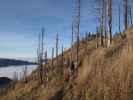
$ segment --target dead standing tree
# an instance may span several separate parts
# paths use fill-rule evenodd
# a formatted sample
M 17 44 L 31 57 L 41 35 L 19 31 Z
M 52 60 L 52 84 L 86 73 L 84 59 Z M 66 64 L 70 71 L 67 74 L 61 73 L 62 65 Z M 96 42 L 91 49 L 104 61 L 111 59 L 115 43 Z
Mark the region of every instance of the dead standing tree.
M 73 62 L 73 47 L 74 37 L 73 39 L 74 35 L 73 23 L 72 22 L 72 27 L 71 40 L 71 62 Z
M 43 48 L 44 44 L 44 28 L 42 28 L 41 39 L 41 53 L 40 66 L 40 79 L 41 85 L 43 82 L 43 58 L 44 46 Z
M 27 70 L 27 65 L 25 65 L 23 69 L 23 79 L 25 83 L 28 83 L 27 74 L 28 68 Z
M 62 52 L 61 57 L 62 61 L 61 59 L 62 63 L 62 68 L 64 64 L 64 48 L 62 43 Z
M 109 30 L 108 39 L 108 45 L 109 47 L 112 43 L 112 0 L 108 0 L 108 4 L 107 2 L 108 8 L 108 32 Z
M 48 64 L 47 51 L 46 49 L 45 53 L 45 57 L 44 60 L 45 64 L 43 69 L 43 73 L 44 79 L 43 81 L 45 87 L 46 86 L 48 82 L 48 70 L 49 72 Z
M 76 11 L 75 12 L 76 14 L 74 18 L 74 33 L 76 36 L 76 62 L 77 66 L 76 67 L 78 66 L 79 62 L 79 42 L 80 28 L 80 10 L 81 6 L 80 5 L 81 1 L 80 0 L 76 0 Z
M 58 49 L 59 41 L 58 32 L 56 35 L 56 61 L 58 67 Z
M 39 33 L 38 36 L 38 41 L 37 54 L 37 58 L 39 70 L 38 73 L 39 71 L 38 75 L 39 79 L 39 83 L 41 84 L 41 79 L 42 81 L 41 74 L 41 67 L 40 69 L 41 65 L 41 33 Z
M 97 26 L 96 31 L 96 48 L 100 47 L 99 46 L 99 28 Z
M 88 33 L 86 31 L 85 36 L 85 50 L 87 53 L 87 49 L 88 39 Z
M 104 0 L 96 0 L 97 6 L 96 10 L 97 12 L 97 18 L 99 23 L 97 24 L 99 24 L 97 28 L 97 30 L 98 32 L 96 33 L 99 33 L 100 39 L 100 46 L 102 46 L 103 48 L 104 44 L 103 38 L 104 32 L 104 11 L 105 7 L 104 9 L 105 4 L 103 3 L 105 3 Z M 97 35 L 98 35 L 99 34 L 97 34 Z M 98 36 L 98 38 L 99 38 L 99 37 Z
M 54 48 L 52 48 L 52 52 L 51 63 L 52 71 L 54 66 L 54 65 L 53 61 L 54 63 Z
M 13 81 L 16 82 L 20 79 L 19 78 L 18 72 L 15 71 L 13 77 Z
M 62 47 L 61 60 L 61 66 L 64 67 L 64 48 L 62 43 Z M 61 72 L 61 76 L 63 76 L 63 72 L 61 67 L 60 72 Z
M 108 47 L 109 46 L 110 46 L 112 42 L 112 0 L 96 0 L 97 2 L 97 8 L 98 14 L 99 26 L 98 24 L 99 28 L 98 30 L 100 31 L 97 33 L 100 33 L 100 44 L 102 47 L 106 47 L 106 43 Z M 105 38 L 108 38 L 108 41 L 106 41 L 107 39 Z
M 38 45 L 37 54 L 38 58 L 39 72 L 39 80 L 40 82 L 38 83 L 43 84 L 43 53 L 44 47 L 43 49 L 44 41 L 44 28 L 42 28 L 42 32 L 40 33 L 39 34 L 38 41 Z
M 130 5 L 129 10 L 129 20 L 130 18 L 129 22 L 131 26 L 133 25 L 132 20 L 132 7 Z
M 104 11 L 103 9 L 104 13 L 103 11 L 104 15 L 104 47 L 107 47 L 107 0 L 105 0 L 103 1 L 104 5 L 103 4 Z
M 101 13 L 100 26 L 100 38 L 102 48 L 104 45 L 103 37 L 104 29 L 104 0 L 100 1 L 102 2 L 101 5 L 102 5 L 101 9 Z
M 39 66 L 40 64 L 40 50 L 41 38 L 41 34 L 39 32 L 38 37 L 38 41 L 37 54 L 37 60 Z
M 121 8 L 120 3 L 118 9 L 118 13 L 119 19 L 118 17 L 119 25 L 119 32 L 121 35 Z
M 126 31 L 128 27 L 128 0 L 123 0 L 123 5 L 124 17 L 124 27 Z

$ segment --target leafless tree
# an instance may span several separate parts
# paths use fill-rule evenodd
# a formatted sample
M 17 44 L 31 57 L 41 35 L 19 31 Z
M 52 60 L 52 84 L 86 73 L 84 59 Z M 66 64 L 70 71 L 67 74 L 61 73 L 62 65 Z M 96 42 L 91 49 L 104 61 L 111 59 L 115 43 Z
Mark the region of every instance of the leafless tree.
M 56 35 L 56 60 L 58 66 L 58 49 L 59 41 L 58 32 Z
M 49 72 L 48 66 L 48 62 L 47 53 L 47 49 L 44 53 L 44 64 L 42 68 L 42 74 L 40 75 L 44 76 L 41 78 L 43 78 L 42 83 L 44 87 L 47 85 L 48 79 L 48 70 Z
M 45 63 L 47 66 L 48 62 L 47 53 L 47 49 L 45 52 Z
M 88 40 L 88 33 L 86 31 L 85 36 L 85 49 L 87 52 L 87 48 Z
M 72 28 L 71 41 L 71 63 L 73 60 L 73 46 L 74 38 L 74 34 L 73 23 L 72 24 Z
M 100 44 L 103 48 L 104 44 L 104 37 L 103 39 L 104 34 L 105 22 L 104 18 L 105 20 L 105 0 L 96 0 L 97 9 L 96 7 L 97 15 L 98 23 L 98 27 L 99 33 L 98 31 L 100 38 Z
M 130 5 L 129 10 L 129 17 L 130 21 L 129 21 L 132 27 L 133 22 L 132 24 L 132 18 L 133 20 L 132 15 L 132 7 Z
M 119 19 L 118 18 L 119 24 L 119 33 L 121 33 L 121 7 L 119 3 L 118 11 Z
M 104 11 L 103 9 L 104 13 L 104 46 L 105 48 L 107 46 L 106 42 L 107 44 L 107 0 L 105 0 L 103 1 L 104 5 L 103 4 Z
M 25 65 L 23 69 L 23 78 L 25 83 L 29 82 L 28 81 L 27 76 L 27 66 Z
M 112 0 L 108 0 L 108 5 L 107 3 L 108 7 L 108 27 L 109 31 L 108 38 L 108 46 L 111 45 L 112 41 Z
M 80 0 L 76 0 L 76 11 L 75 12 L 76 14 L 74 18 L 74 24 L 75 28 L 74 26 L 74 32 L 76 36 L 76 43 L 77 41 L 76 48 L 76 62 L 78 66 L 79 60 L 79 42 L 80 28 L 80 13 L 81 5 L 81 1 Z
M 53 65 L 54 53 L 54 48 L 52 48 L 52 53 L 51 62 L 51 66 L 53 70 L 54 63 Z
M 128 27 L 128 0 L 123 0 L 123 5 L 124 17 L 124 27 L 126 31 Z
M 106 43 L 108 46 L 111 45 L 112 41 L 112 0 L 96 0 L 97 6 L 96 10 L 99 12 L 97 12 L 98 16 L 99 23 L 98 28 L 99 26 L 100 40 L 101 46 L 106 47 Z M 108 41 L 106 41 L 106 38 L 108 38 Z
M 62 66 L 63 68 L 64 60 L 64 48 L 62 43 L 62 56 L 61 54 L 62 62 Z
M 16 83 L 18 80 L 18 74 L 15 70 L 13 78 Z
M 99 28 L 97 26 L 97 28 L 96 31 L 97 29 L 96 34 L 96 48 L 100 47 L 99 46 L 99 40 L 98 42 L 99 34 Z
M 101 46 L 104 46 L 103 36 L 104 34 L 104 13 L 105 5 L 105 1 L 103 0 L 100 1 L 102 2 L 101 5 L 102 5 L 101 10 L 101 15 L 100 28 L 101 32 L 100 30 L 100 36 Z
M 43 48 L 44 44 L 44 28 L 42 28 L 41 33 L 39 33 L 38 39 L 38 43 L 37 54 L 38 58 L 39 72 L 39 76 L 40 84 L 44 83 L 43 82 L 43 56 L 44 46 Z

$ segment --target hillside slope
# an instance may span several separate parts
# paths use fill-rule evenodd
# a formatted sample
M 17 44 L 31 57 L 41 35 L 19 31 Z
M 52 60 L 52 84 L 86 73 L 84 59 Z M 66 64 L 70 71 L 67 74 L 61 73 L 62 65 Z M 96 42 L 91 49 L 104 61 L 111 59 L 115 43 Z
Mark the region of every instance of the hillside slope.
M 44 68 L 47 70 L 48 74 L 48 81 L 44 81 L 44 85 L 39 85 L 38 86 L 39 82 L 37 75 L 38 70 L 33 72 L 31 76 L 29 76 L 29 81 L 27 84 L 20 82 L 17 83 L 16 86 L 11 88 L 7 91 L 6 91 L 4 95 L 1 95 L 2 100 L 133 100 L 133 29 L 130 29 L 124 33 L 127 34 L 127 38 L 123 40 L 118 36 L 118 37 L 113 39 L 113 45 L 108 48 L 96 48 L 96 41 L 95 39 L 89 40 L 87 42 L 87 49 L 86 46 L 86 41 L 81 41 L 80 44 L 80 54 L 79 52 L 80 63 L 74 74 L 72 76 L 69 72 L 69 66 L 66 64 L 62 66 L 61 64 L 57 66 L 56 63 L 54 67 L 54 68 L 49 67 L 44 65 Z M 64 61 L 68 61 L 70 54 L 70 50 L 66 51 L 65 52 L 64 57 Z M 58 59 L 61 59 L 60 55 Z

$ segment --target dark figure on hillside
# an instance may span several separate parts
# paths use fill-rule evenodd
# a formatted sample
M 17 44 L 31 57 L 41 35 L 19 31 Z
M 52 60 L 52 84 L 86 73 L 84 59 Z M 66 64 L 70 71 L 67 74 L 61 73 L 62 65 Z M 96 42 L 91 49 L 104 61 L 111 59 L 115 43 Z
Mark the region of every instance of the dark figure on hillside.
M 70 66 L 70 70 L 72 75 L 74 74 L 75 66 L 73 61 L 72 61 Z

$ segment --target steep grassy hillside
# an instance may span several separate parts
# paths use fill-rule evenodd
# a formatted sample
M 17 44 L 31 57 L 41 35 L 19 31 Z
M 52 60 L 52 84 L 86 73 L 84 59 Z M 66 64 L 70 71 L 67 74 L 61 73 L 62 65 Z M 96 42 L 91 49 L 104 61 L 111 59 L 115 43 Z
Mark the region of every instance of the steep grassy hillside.
M 126 39 L 121 39 L 119 36 L 113 39 L 113 45 L 108 48 L 96 48 L 96 41 L 95 39 L 89 40 L 87 42 L 87 49 L 86 46 L 86 41 L 84 41 L 84 40 L 80 42 L 80 51 L 79 55 L 80 61 L 78 68 L 76 69 L 74 74 L 72 76 L 69 72 L 69 66 L 66 64 L 62 66 L 60 63 L 57 67 L 54 60 L 54 67 L 52 68 L 49 66 L 44 66 L 45 72 L 47 69 L 48 75 L 48 81 L 44 81 L 44 84 L 40 85 L 39 86 L 39 81 L 37 76 L 38 70 L 34 71 L 30 77 L 29 75 L 29 81 L 27 84 L 20 82 L 17 83 L 16 86 L 11 88 L 3 94 L 0 98 L 3 98 L 0 100 L 133 100 L 133 29 L 130 29 L 124 33 L 128 35 Z M 64 52 L 64 62 L 68 61 L 70 54 L 70 50 Z M 61 64 L 61 56 L 59 56 L 59 61 Z

